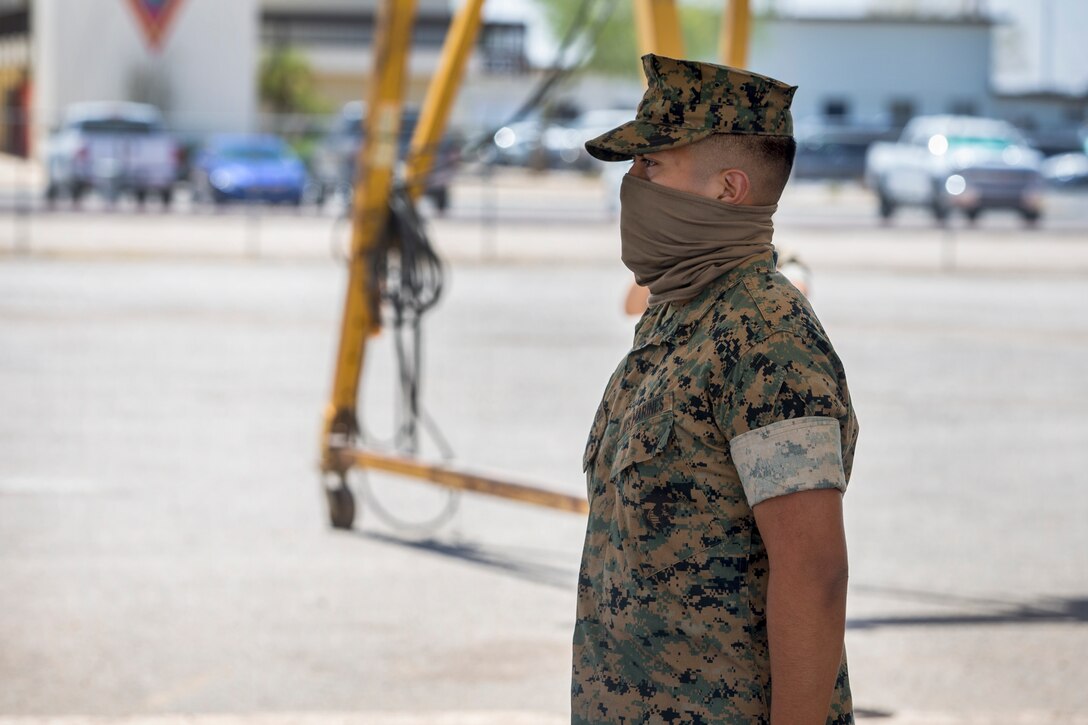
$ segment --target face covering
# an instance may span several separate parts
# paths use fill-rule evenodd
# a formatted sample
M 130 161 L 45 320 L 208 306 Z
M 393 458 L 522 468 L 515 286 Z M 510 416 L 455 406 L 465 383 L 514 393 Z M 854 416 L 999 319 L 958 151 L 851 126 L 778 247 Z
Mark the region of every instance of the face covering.
M 621 201 L 620 226 L 622 262 L 634 273 L 636 282 L 650 289 L 649 305 L 691 299 L 709 283 L 755 256 L 773 251 L 773 215 L 778 205 L 748 206 L 735 205 L 666 187 L 627 174 L 622 180 L 620 193 Z

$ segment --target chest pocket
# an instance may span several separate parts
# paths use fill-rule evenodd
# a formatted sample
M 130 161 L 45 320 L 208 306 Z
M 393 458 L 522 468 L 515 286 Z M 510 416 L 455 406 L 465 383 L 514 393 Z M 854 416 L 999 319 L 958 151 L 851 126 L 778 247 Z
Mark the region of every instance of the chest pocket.
M 644 579 L 656 577 L 683 560 L 720 542 L 724 534 L 724 528 L 708 499 L 706 489 L 695 481 L 690 460 L 693 441 L 688 433 L 677 426 L 675 414 L 667 400 L 662 411 L 646 418 L 626 423 L 611 467 L 610 476 L 616 491 L 616 517 L 621 527 L 625 558 L 630 569 Z

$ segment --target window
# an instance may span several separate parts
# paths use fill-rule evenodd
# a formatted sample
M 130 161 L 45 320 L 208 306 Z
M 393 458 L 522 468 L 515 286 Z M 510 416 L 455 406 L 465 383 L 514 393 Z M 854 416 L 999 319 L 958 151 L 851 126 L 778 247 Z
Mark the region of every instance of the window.
M 847 100 L 839 98 L 833 98 L 831 99 L 826 99 L 823 104 L 823 114 L 828 121 L 839 122 L 845 121 L 849 114 L 849 104 Z
M 526 29 L 523 23 L 486 23 L 482 30 L 479 42 L 486 70 L 491 73 L 519 74 L 528 71 L 528 63 L 525 53 L 525 41 Z

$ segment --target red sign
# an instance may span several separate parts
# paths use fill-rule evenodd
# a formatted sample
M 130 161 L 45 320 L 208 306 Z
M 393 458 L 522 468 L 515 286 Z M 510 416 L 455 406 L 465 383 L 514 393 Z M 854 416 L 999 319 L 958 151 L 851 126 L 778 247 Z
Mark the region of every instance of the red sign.
M 154 50 L 159 50 L 168 27 L 182 1 L 183 0 L 128 0 L 140 23 L 150 47 Z

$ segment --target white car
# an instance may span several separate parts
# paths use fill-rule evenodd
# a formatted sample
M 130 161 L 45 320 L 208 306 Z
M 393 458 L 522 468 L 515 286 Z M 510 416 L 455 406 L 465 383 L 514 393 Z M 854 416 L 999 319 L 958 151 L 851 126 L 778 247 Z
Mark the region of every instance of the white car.
M 1001 120 L 963 116 L 924 116 L 910 120 L 897 143 L 880 142 L 872 144 L 867 152 L 865 181 L 878 195 L 880 216 L 887 220 L 901 206 L 919 206 L 929 209 L 938 221 L 944 221 L 953 210 L 961 210 L 972 222 L 985 209 L 1002 208 L 1017 210 L 1027 223 L 1036 223 L 1042 212 L 1041 154 L 1030 147 L 1015 127 Z

